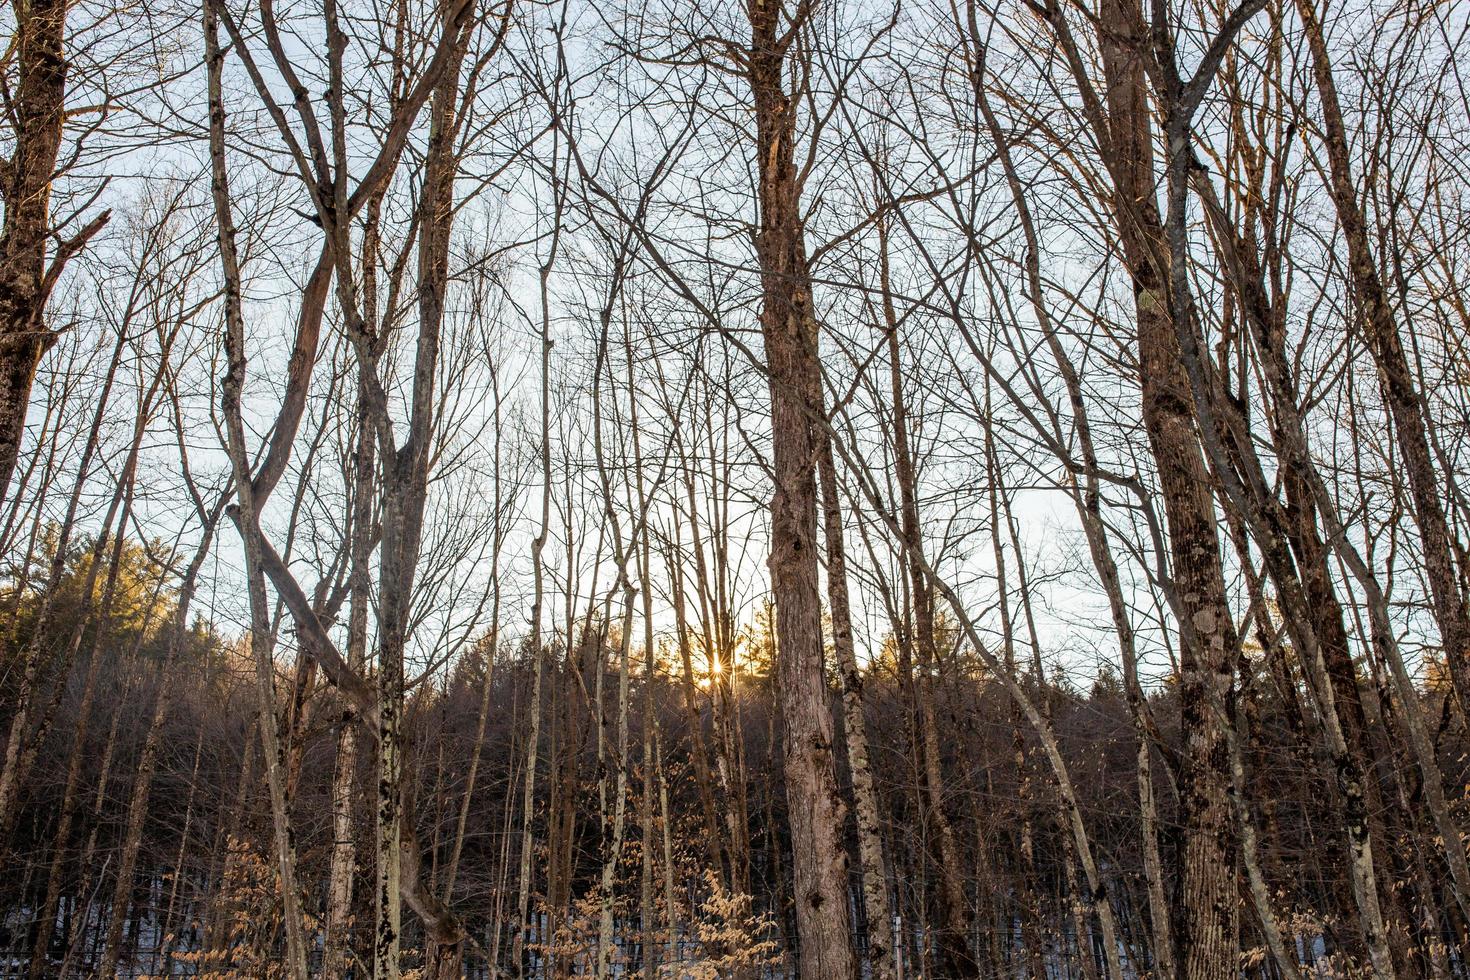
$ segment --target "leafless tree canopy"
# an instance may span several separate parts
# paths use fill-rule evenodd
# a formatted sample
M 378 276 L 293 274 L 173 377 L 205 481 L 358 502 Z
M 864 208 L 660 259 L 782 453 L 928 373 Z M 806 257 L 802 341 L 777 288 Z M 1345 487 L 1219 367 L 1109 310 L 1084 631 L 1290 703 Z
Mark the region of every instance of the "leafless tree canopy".
M 1470 0 L 190 0 L 9 0 L 0 50 L 0 978 L 801 978 L 805 980 L 1470 978 L 1470 46 Z

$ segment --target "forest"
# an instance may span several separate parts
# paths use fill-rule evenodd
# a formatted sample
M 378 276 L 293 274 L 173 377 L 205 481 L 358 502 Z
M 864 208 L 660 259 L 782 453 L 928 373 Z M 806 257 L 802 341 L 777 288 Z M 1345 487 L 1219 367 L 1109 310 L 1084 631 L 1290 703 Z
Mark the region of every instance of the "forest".
M 1470 978 L 1470 184 L 1470 0 L 2 0 L 0 121 L 0 978 L 475 980 L 1265 980 Z

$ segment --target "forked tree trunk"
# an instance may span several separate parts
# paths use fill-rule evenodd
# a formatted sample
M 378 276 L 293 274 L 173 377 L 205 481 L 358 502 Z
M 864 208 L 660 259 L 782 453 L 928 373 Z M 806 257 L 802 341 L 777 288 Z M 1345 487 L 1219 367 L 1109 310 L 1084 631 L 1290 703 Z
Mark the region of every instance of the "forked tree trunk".
M 1237 877 L 1238 841 L 1229 799 L 1232 783 L 1227 728 L 1233 724 L 1233 671 L 1238 642 L 1225 590 L 1210 478 L 1196 433 L 1191 394 L 1170 309 L 1166 245 L 1155 196 L 1152 131 L 1144 66 L 1146 45 L 1141 16 L 1133 0 L 1104 0 L 1100 10 L 1099 41 L 1105 82 L 1109 132 L 1097 135 L 1108 142 L 1120 238 L 1134 286 L 1143 420 L 1156 466 L 1169 532 L 1170 568 L 1181 620 L 1181 724 L 1186 740 L 1180 792 L 1184 830 L 1181 841 L 1182 875 L 1176 922 L 1185 980 L 1213 980 L 1235 974 L 1239 942 Z
M 209 92 L 211 185 L 224 281 L 226 373 L 221 385 L 221 399 L 238 504 L 234 509 L 243 541 L 251 617 L 249 641 L 253 661 L 260 737 L 271 806 L 275 867 L 282 901 L 286 944 L 285 969 L 291 980 L 307 979 L 307 953 L 296 868 L 296 854 L 286 795 L 283 750 L 279 730 L 260 529 L 242 415 L 246 368 L 244 319 L 241 305 L 243 288 L 237 253 L 225 151 L 225 115 L 222 83 L 224 54 L 218 42 L 217 9 L 214 0 L 206 0 L 203 12 Z

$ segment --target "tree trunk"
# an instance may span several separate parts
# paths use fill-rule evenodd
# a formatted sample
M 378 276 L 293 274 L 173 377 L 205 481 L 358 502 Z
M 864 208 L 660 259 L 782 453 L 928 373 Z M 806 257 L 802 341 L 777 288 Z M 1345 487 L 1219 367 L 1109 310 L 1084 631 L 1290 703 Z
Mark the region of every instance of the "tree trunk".
M 886 865 L 883 854 L 878 796 L 875 786 L 869 756 L 863 678 L 855 657 L 847 581 L 846 554 L 843 523 L 830 437 L 824 434 L 818 460 L 827 556 L 827 579 L 833 643 L 843 684 L 843 722 L 852 782 L 867 924 L 867 953 L 872 980 L 894 980 L 893 943 Z
M 262 543 L 242 414 L 246 367 L 244 318 L 241 306 L 243 287 L 236 249 L 225 153 L 225 115 L 222 84 L 224 54 L 218 43 L 217 8 L 213 0 L 206 0 L 203 15 L 209 90 L 211 185 L 225 285 L 225 345 L 228 367 L 221 385 L 221 399 L 238 504 L 235 508 L 243 541 L 251 617 L 249 643 L 253 660 L 261 745 L 270 797 L 278 886 L 282 897 L 286 944 L 286 971 L 291 980 L 307 980 L 307 952 L 296 871 L 296 854 L 285 789 L 284 757 L 278 725 L 270 631 L 263 568 Z
M 205 515 L 201 540 L 184 573 L 169 630 L 165 655 L 159 675 L 166 679 L 160 689 L 138 763 L 130 800 L 104 947 L 96 972 L 101 977 L 113 977 L 121 947 L 121 925 L 128 905 L 158 758 L 164 723 L 178 690 L 169 680 L 188 634 L 189 614 L 201 569 L 213 543 L 214 532 L 222 508 L 217 506 L 213 513 Z
M 358 759 L 358 713 L 350 700 L 344 699 L 340 717 L 332 792 L 333 841 L 328 884 L 328 900 L 323 947 L 323 971 L 328 976 L 344 975 L 351 955 L 351 916 L 357 869 L 356 842 L 353 823 Z M 371 559 L 375 491 L 376 443 L 370 426 L 366 422 L 365 394 L 359 388 L 350 519 L 347 660 L 350 668 L 361 672 L 366 665 L 367 627 L 371 604 L 369 563 Z
M 1098 136 L 1108 141 L 1119 233 L 1134 287 L 1143 421 L 1155 461 L 1168 526 L 1172 587 L 1179 600 L 1181 660 L 1181 723 L 1185 736 L 1185 755 L 1180 790 L 1183 821 L 1181 898 L 1177 906 L 1177 934 L 1186 980 L 1211 980 L 1235 974 L 1239 940 L 1237 877 L 1238 840 L 1229 798 L 1231 783 L 1227 730 L 1234 722 L 1233 670 L 1238 642 L 1225 591 L 1210 479 L 1196 434 L 1191 392 L 1170 310 L 1163 228 L 1156 203 L 1150 114 L 1142 53 L 1146 48 L 1141 16 L 1132 0 L 1105 0 L 1100 10 L 1099 42 L 1106 86 L 1109 131 Z
M 47 953 L 55 923 L 72 826 L 79 800 L 82 764 L 87 755 L 87 743 L 104 651 L 103 646 L 109 625 L 124 546 L 122 534 L 114 538 L 97 616 L 92 623 L 94 637 L 74 725 L 72 750 L 54 840 L 54 848 L 37 936 L 30 966 L 30 976 L 36 980 L 47 970 Z M 124 481 L 125 493 L 119 524 L 125 525 L 132 511 L 134 483 L 129 479 Z M 84 881 L 92 874 L 90 855 L 86 854 L 82 862 Z M 116 732 L 115 724 L 110 733 L 105 755 L 110 760 Z M 104 784 L 108 778 L 108 765 L 104 765 L 100 778 Z M 76 920 L 83 923 L 88 920 L 88 909 Z M 89 891 L 85 885 L 78 890 L 79 895 Z M 100 802 L 104 795 L 99 789 L 96 799 Z M 88 844 L 95 844 L 95 835 Z
M 16 811 L 16 797 L 34 759 L 34 753 L 46 734 L 50 723 L 43 717 L 37 733 L 30 732 L 36 699 L 44 688 L 42 673 L 47 664 L 47 651 L 40 639 L 48 632 L 66 563 L 81 497 L 100 443 L 99 438 L 127 339 L 127 330 L 120 330 L 104 377 L 64 516 L 59 526 L 33 638 L 24 647 L 22 673 L 0 770 L 0 847 L 7 841 Z M 124 482 L 119 479 L 93 547 L 82 594 L 84 603 L 90 604 L 107 539 L 122 498 Z M 69 673 L 73 650 L 70 642 L 61 660 L 59 673 Z M 80 643 L 79 623 L 72 624 L 76 644 Z M 16 591 L 16 603 L 20 602 L 21 590 Z M 85 619 L 85 605 L 80 619 Z
M 757 242 L 763 293 L 760 317 L 766 352 L 772 417 L 774 495 L 771 502 L 771 582 L 775 605 L 785 774 L 794 857 L 795 901 L 800 947 L 800 975 L 808 980 L 849 980 L 855 976 L 848 917 L 847 856 L 842 837 L 845 807 L 838 790 L 833 753 L 833 728 L 824 669 L 817 542 L 815 460 L 816 446 L 810 415 L 821 410 L 821 374 L 809 271 L 801 220 L 800 181 L 793 158 L 797 107 L 783 87 L 790 42 L 803 25 L 787 25 L 782 2 L 749 6 L 752 35 L 746 70 L 754 101 L 759 182 L 760 225 Z
M 913 646 L 918 651 L 919 671 L 914 684 L 922 781 L 927 799 L 927 817 L 937 842 L 936 869 L 939 877 L 942 925 L 939 938 L 943 974 L 956 980 L 979 976 L 980 967 L 969 944 L 971 916 L 961 876 L 963 864 L 944 800 L 944 783 L 934 709 L 933 679 L 939 669 L 933 593 L 917 560 L 922 549 L 915 460 L 910 451 L 907 406 L 903 390 L 897 331 L 898 327 L 889 281 L 886 228 L 881 218 L 878 225 L 880 278 L 883 299 L 893 416 L 894 477 L 899 490 L 902 524 L 913 602 Z
M 1348 250 L 1350 280 L 1359 324 L 1379 372 L 1380 383 L 1398 441 L 1424 552 L 1424 563 L 1432 600 L 1431 605 L 1462 712 L 1470 712 L 1470 615 L 1460 588 L 1453 551 L 1459 545 L 1449 527 L 1442 502 L 1443 491 L 1429 447 L 1424 407 L 1401 341 L 1393 310 L 1378 270 L 1350 159 L 1350 147 L 1333 74 L 1331 59 L 1314 0 L 1296 0 L 1311 55 L 1313 76 L 1320 99 L 1331 194 Z
M 5 163 L 0 193 L 4 202 L 3 226 L 0 230 L 0 501 L 4 501 L 22 446 L 31 390 L 39 361 L 59 336 L 45 323 L 45 306 L 62 266 L 108 218 L 105 212 L 58 248 L 48 268 L 47 258 L 54 231 L 50 203 L 64 129 L 69 63 L 65 46 L 69 0 L 35 0 L 13 6 L 14 30 L 11 41 L 18 86 L 7 102 L 13 142 L 11 157 Z
M 539 453 L 542 484 L 539 529 L 532 543 L 533 594 L 526 647 L 532 662 L 532 683 L 528 705 L 530 720 L 525 752 L 522 794 L 516 933 L 513 948 L 517 978 L 524 977 L 531 926 L 531 883 L 533 840 L 532 827 L 541 724 L 544 646 L 542 630 L 546 572 L 544 552 L 550 532 L 552 488 L 550 431 L 551 420 L 550 385 L 552 341 L 550 330 L 549 282 L 560 239 L 563 200 L 559 183 L 555 186 L 555 212 L 551 242 L 547 256 L 540 268 L 540 374 Z

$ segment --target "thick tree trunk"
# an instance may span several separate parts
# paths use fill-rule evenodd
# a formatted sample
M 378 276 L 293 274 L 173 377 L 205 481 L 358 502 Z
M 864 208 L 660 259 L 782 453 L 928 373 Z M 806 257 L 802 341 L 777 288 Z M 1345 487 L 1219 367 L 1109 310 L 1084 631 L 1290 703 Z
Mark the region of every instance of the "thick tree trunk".
M 333 842 L 330 865 L 323 956 L 323 972 L 329 976 L 344 974 L 351 955 L 351 916 L 357 869 L 356 842 L 353 817 L 357 793 L 358 737 L 358 713 L 349 699 L 344 699 L 340 717 L 332 791 Z M 349 668 L 361 672 L 366 664 L 368 618 L 371 606 L 370 573 L 375 496 L 376 446 L 371 427 L 366 422 L 365 396 L 359 385 L 355 451 L 353 455 L 351 531 L 349 547 L 347 660 Z
M 376 884 L 373 971 L 374 980 L 394 980 L 398 977 L 401 945 L 401 920 L 403 787 L 401 781 L 401 756 L 403 747 L 402 714 L 404 703 L 403 631 L 406 626 L 406 609 L 395 603 L 397 608 L 386 608 L 380 615 L 380 639 L 377 661 L 377 701 L 378 717 L 376 769 Z M 403 517 L 394 508 L 384 507 L 384 526 Z
M 802 24 L 789 24 L 781 2 L 749 6 L 752 33 L 746 73 L 754 99 L 760 221 L 757 244 L 763 291 L 761 315 L 771 401 L 774 493 L 771 503 L 770 577 L 776 609 L 776 633 L 785 776 L 792 843 L 801 976 L 807 980 L 849 980 L 855 976 L 848 915 L 847 856 L 842 833 L 845 811 L 836 780 L 831 712 L 824 669 L 817 537 L 815 459 L 818 453 L 810 414 L 821 411 L 821 370 L 811 284 L 801 218 L 800 181 L 793 158 L 797 108 L 783 87 L 790 45 Z
M 59 248 L 47 267 L 52 236 L 51 191 L 63 135 L 68 69 L 65 33 L 70 0 L 33 0 L 13 7 L 14 25 L 11 45 L 18 85 L 7 99 L 7 117 L 11 128 L 12 152 L 4 167 L 0 193 L 4 202 L 3 226 L 0 230 L 0 501 L 4 501 L 22 445 L 31 389 L 40 359 L 58 337 L 45 322 L 45 306 L 62 266 L 107 219 L 106 212 Z
M 8 488 L 24 441 L 25 422 L 30 400 L 30 394 L 41 357 L 54 342 L 54 337 L 43 333 L 40 325 L 32 325 L 30 310 L 38 305 L 35 300 L 22 294 L 17 296 L 9 303 L 0 302 L 0 347 L 0 500 Z
M 1184 831 L 1181 842 L 1182 876 L 1176 931 L 1186 980 L 1211 980 L 1236 974 L 1239 940 L 1237 875 L 1238 839 L 1229 799 L 1232 782 L 1227 730 L 1233 723 L 1233 672 L 1238 643 L 1225 589 L 1210 480 L 1196 432 L 1189 379 L 1185 374 L 1168 295 L 1165 239 L 1155 197 L 1152 136 L 1143 57 L 1147 44 L 1133 0 L 1105 0 L 1100 10 L 1099 41 L 1106 87 L 1109 147 L 1119 231 L 1134 287 L 1143 421 L 1155 461 L 1169 531 L 1170 567 L 1181 623 L 1181 725 L 1186 739 L 1180 792 Z
M 468 36 L 456 26 L 451 7 L 441 11 L 446 42 L 452 46 L 430 102 L 428 139 L 418 214 L 418 329 L 413 366 L 408 433 L 401 446 L 392 446 L 379 435 L 382 481 L 382 544 L 380 553 L 378 683 L 379 698 L 378 791 L 378 910 L 373 971 L 376 980 L 396 980 L 399 974 L 403 849 L 417 849 L 412 826 L 404 826 L 402 772 L 405 652 L 422 537 L 437 410 L 435 391 L 448 283 L 450 239 L 454 220 L 454 181 L 458 165 L 456 138 L 459 126 L 461 68 Z M 427 974 L 433 980 L 446 975 L 435 971 L 455 969 L 462 958 L 463 931 L 450 917 L 430 926 L 428 938 L 436 952 Z M 384 406 L 373 399 L 364 400 L 377 414 L 368 423 L 380 434 L 393 429 Z M 377 369 L 374 362 L 359 365 L 364 373 Z M 417 867 L 417 852 L 408 859 Z

